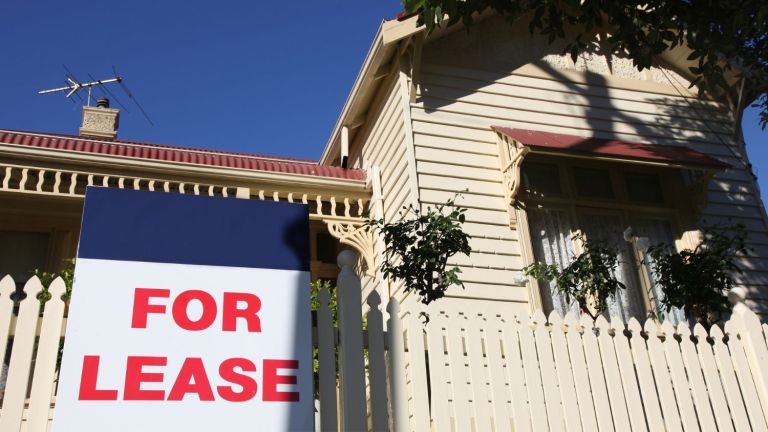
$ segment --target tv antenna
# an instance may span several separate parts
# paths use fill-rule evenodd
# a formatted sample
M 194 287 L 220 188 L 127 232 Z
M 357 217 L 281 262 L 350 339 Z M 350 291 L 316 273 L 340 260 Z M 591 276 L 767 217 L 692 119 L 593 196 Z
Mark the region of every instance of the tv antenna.
M 64 87 L 60 87 L 56 88 L 38 91 L 38 94 L 66 93 L 65 95 L 69 100 L 74 95 L 82 100 L 78 92 L 83 89 L 87 90 L 87 106 L 91 105 L 92 91 L 95 87 L 107 94 L 127 112 L 130 112 L 109 89 L 106 84 L 118 83 L 123 90 L 139 109 L 148 122 L 154 126 L 154 124 L 146 112 L 135 97 L 130 91 L 123 81 L 123 79 L 117 72 L 114 66 L 112 66 L 114 74 L 113 78 L 99 80 L 95 79 L 89 73 L 90 82 L 82 82 L 76 79 L 66 65 L 62 65 L 67 73 Z

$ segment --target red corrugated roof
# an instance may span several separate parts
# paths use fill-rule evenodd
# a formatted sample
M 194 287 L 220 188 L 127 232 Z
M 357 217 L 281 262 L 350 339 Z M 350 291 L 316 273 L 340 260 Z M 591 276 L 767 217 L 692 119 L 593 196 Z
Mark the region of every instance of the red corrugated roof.
M 592 154 L 655 162 L 661 162 L 679 165 L 718 169 L 730 168 L 729 165 L 703 153 L 685 147 L 631 142 L 617 140 L 578 136 L 521 129 L 492 126 L 494 130 L 507 136 L 535 150 L 537 148 L 545 150 L 571 153 Z
M 212 166 L 241 169 L 356 180 L 365 180 L 365 172 L 361 170 L 318 165 L 317 161 L 293 158 L 265 156 L 261 155 L 155 144 L 118 140 L 109 140 L 68 135 L 16 131 L 0 130 L 0 143 L 65 151 L 106 155 L 120 157 L 164 161 L 194 165 Z

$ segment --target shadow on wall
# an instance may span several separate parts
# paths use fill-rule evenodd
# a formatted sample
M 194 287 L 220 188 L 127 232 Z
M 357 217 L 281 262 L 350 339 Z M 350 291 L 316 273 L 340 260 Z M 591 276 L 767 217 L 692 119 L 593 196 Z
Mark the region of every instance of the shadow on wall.
M 760 204 L 749 184 L 751 169 L 740 145 L 734 145 L 732 117 L 727 107 L 696 99 L 694 91 L 686 89 L 688 83 L 678 82 L 676 74 L 660 69 L 661 78 L 677 88 L 678 96 L 647 93 L 641 102 L 630 94 L 611 88 L 605 74 L 585 71 L 585 83 L 575 83 L 565 71 L 554 66 L 562 51 L 562 43 L 547 44 L 545 38 L 532 36 L 524 29 L 513 29 L 501 19 L 490 18 L 480 26 L 475 26 L 468 32 L 460 31 L 429 44 L 424 50 L 417 102 L 426 114 L 441 112 L 448 115 L 465 113 L 462 107 L 453 105 L 459 102 L 483 107 L 492 104 L 486 112 L 473 115 L 470 127 L 484 128 L 494 125 L 518 128 L 556 131 L 560 133 L 687 147 L 710 155 L 732 166 L 731 170 L 716 175 L 709 194 L 718 200 L 709 202 L 702 223 L 745 223 L 750 231 L 765 236 L 766 228 Z M 548 87 L 546 82 L 518 85 L 519 92 L 497 92 L 497 83 L 527 64 L 534 64 L 560 84 Z M 518 108 L 480 101 L 474 96 L 481 91 L 499 101 L 508 100 Z M 558 102 L 547 99 L 546 92 L 559 91 L 563 95 L 558 112 L 552 112 L 548 106 Z M 743 262 L 743 269 L 768 270 L 768 262 L 762 263 L 748 259 Z M 597 150 L 605 143 L 585 138 L 585 145 Z M 599 47 L 595 45 L 585 56 L 599 56 Z M 607 73 L 613 72 L 613 59 L 608 58 Z M 753 257 L 765 256 L 768 252 L 766 247 Z M 549 63 L 542 59 L 551 55 Z M 558 117 L 562 117 L 562 123 L 557 125 Z

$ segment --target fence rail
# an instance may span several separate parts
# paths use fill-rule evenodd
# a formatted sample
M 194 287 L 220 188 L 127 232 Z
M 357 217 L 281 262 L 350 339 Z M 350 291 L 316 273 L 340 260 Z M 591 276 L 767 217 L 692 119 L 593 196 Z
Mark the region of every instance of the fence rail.
M 443 431 L 645 431 L 668 430 L 768 431 L 768 326 L 746 307 L 742 291 L 732 291 L 733 315 L 722 327 L 675 326 L 650 320 L 642 325 L 636 320 L 626 323 L 584 317 L 535 314 L 531 317 L 484 315 L 476 312 L 436 313 L 424 324 L 418 307 L 390 302 L 385 306 L 375 289 L 365 300 L 367 331 L 363 333 L 359 277 L 354 272 L 355 258 L 349 251 L 339 256 L 340 271 L 337 290 L 340 325 L 335 326 L 328 289 L 320 290 L 315 333 L 319 369 L 316 384 L 316 429 L 324 431 L 350 430 Z M 14 282 L 8 275 L 0 281 L 0 343 L 0 358 L 8 365 L 0 416 L 0 431 L 47 431 L 54 416 L 58 350 L 65 326 L 64 282 L 59 278 L 50 285 L 51 298 L 42 314 L 36 295 L 44 288 L 35 276 L 25 283 L 26 299 L 19 303 L 18 316 L 14 318 Z

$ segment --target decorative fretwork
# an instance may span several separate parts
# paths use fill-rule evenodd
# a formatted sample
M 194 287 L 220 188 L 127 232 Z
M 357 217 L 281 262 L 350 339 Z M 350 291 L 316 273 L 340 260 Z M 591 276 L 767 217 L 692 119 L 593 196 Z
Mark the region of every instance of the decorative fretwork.
M 372 276 L 374 269 L 374 255 L 373 236 L 371 230 L 367 228 L 362 220 L 356 221 L 345 218 L 344 219 L 326 218 L 324 220 L 327 225 L 329 233 L 343 244 L 351 246 L 359 253 L 362 260 L 365 265 L 365 273 Z
M 88 186 L 96 186 L 138 190 L 173 192 L 185 194 L 231 197 L 237 196 L 238 188 L 233 186 L 207 184 L 192 182 L 176 181 L 79 171 L 75 171 L 8 164 L 0 164 L 0 192 L 4 192 L 82 198 Z
M 247 198 L 307 204 L 310 209 L 310 218 L 314 220 L 324 220 L 328 217 L 346 219 L 359 223 L 363 222 L 363 214 L 369 199 L 365 190 L 361 190 L 359 194 L 348 194 L 340 195 L 332 191 L 317 190 L 312 192 L 294 190 L 255 188 L 167 179 L 158 179 L 92 172 L 78 171 L 0 163 L 0 192 L 78 198 L 83 199 L 87 186 L 93 186 L 211 196 Z
M 501 166 L 502 180 L 504 188 L 510 227 L 515 228 L 517 224 L 516 207 L 516 198 L 519 191 L 521 181 L 520 176 L 520 168 L 524 158 L 530 149 L 517 141 L 505 135 L 497 133 L 497 141 Z
M 112 187 L 122 189 L 142 190 L 196 195 L 247 198 L 280 202 L 302 203 L 308 206 L 310 219 L 322 221 L 327 224 L 329 232 L 342 243 L 353 247 L 360 255 L 370 275 L 373 269 L 374 255 L 372 234 L 364 229 L 364 213 L 370 202 L 368 190 L 361 190 L 358 194 L 330 190 L 314 189 L 313 191 L 303 190 L 299 187 L 294 190 L 226 185 L 218 185 L 176 180 L 158 179 L 92 172 L 67 170 L 0 163 L 0 192 L 82 199 L 88 186 Z

